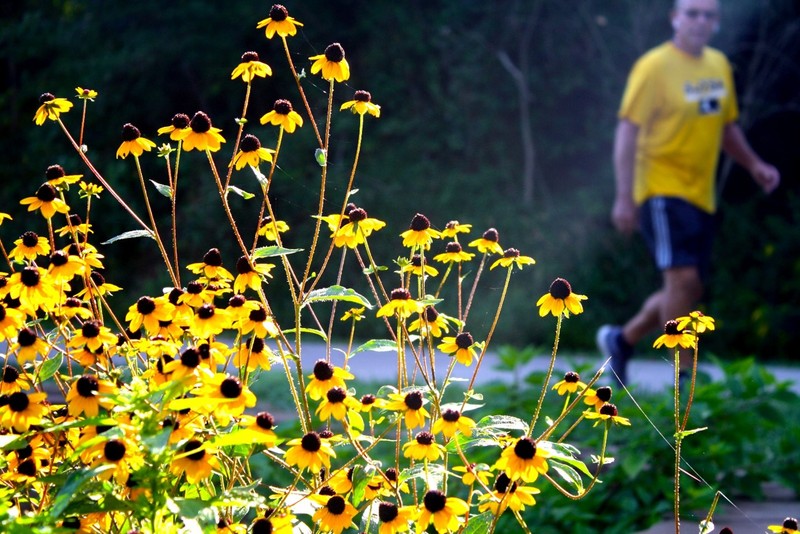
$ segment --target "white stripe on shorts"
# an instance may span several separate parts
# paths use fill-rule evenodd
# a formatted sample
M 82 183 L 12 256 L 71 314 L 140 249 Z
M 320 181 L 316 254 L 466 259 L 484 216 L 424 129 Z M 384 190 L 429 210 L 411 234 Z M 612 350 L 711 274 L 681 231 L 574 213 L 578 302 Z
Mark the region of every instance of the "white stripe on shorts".
M 672 255 L 669 226 L 665 209 L 666 205 L 664 198 L 655 198 L 651 200 L 651 213 L 655 245 L 655 256 L 657 265 L 661 269 L 666 269 L 672 265 Z

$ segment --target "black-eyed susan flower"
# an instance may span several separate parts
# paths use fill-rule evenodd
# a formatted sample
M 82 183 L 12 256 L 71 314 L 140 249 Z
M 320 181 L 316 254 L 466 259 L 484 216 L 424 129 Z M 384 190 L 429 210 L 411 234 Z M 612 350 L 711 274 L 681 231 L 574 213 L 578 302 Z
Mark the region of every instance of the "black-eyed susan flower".
M 210 368 L 203 364 L 200 353 L 196 348 L 190 347 L 182 352 L 179 358 L 165 363 L 163 366 L 163 374 L 170 375 L 170 378 L 175 381 L 182 381 L 186 386 L 191 385 L 203 379 L 209 378 L 214 375 Z
M 308 378 L 310 379 L 306 387 L 306 393 L 311 400 L 319 400 L 323 398 L 331 388 L 339 387 L 346 390 L 346 385 L 345 380 L 351 380 L 355 377 L 350 373 L 341 368 L 333 366 L 332 364 L 324 360 L 317 360 L 314 365 L 312 374 Z
M 454 356 L 458 362 L 466 366 L 470 366 L 473 360 L 476 356 L 475 344 L 472 335 L 468 332 L 462 332 L 454 336 L 449 336 L 442 338 L 442 342 L 438 346 L 439 350 L 447 354 Z
M 334 80 L 338 82 L 342 82 L 348 80 L 350 76 L 349 64 L 345 58 L 345 52 L 340 43 L 333 43 L 327 46 L 323 54 L 314 56 L 309 58 L 313 63 L 310 69 L 311 74 L 321 73 L 322 78 L 329 81 Z
M 287 463 L 291 466 L 296 466 L 301 470 L 308 469 L 314 473 L 319 473 L 323 467 L 329 470 L 331 457 L 337 457 L 329 441 L 320 437 L 316 432 L 309 432 L 301 438 L 291 440 L 286 444 L 290 447 L 286 452 L 284 458 Z
M 590 388 L 585 391 L 584 398 L 584 403 L 595 408 L 595 411 L 599 411 L 602 407 L 602 406 L 610 401 L 613 393 L 612 388 L 608 386 L 601 386 L 595 390 Z
M 214 469 L 219 469 L 220 465 L 218 460 L 215 455 L 217 451 L 207 443 L 204 443 L 197 439 L 191 439 L 180 450 L 171 464 L 170 470 L 174 475 L 180 476 L 185 473 L 187 482 L 191 484 L 207 479 L 212 475 Z
M 408 331 L 411 332 L 419 331 L 420 335 L 425 336 L 430 335 L 436 339 L 449 331 L 449 326 L 448 321 L 453 321 L 453 319 L 442 313 L 440 313 L 432 306 L 426 306 L 416 319 L 409 324 Z
M 257 28 L 265 28 L 265 35 L 269 40 L 276 34 L 280 37 L 284 38 L 288 36 L 294 36 L 297 32 L 297 26 L 303 26 L 303 24 L 297 21 L 288 14 L 288 10 L 282 4 L 275 4 L 270 8 L 269 17 L 258 22 Z
M 533 506 L 536 502 L 533 496 L 540 493 L 539 489 L 529 486 L 523 486 L 511 481 L 509 477 L 504 473 L 500 473 L 495 481 L 493 491 L 480 497 L 479 511 L 482 512 L 489 510 L 495 515 L 502 514 L 508 507 L 515 512 L 523 511 L 526 506 Z
M 274 220 L 269 216 L 262 218 L 259 227 L 258 234 L 263 237 L 268 241 L 274 242 L 278 240 L 278 235 L 286 232 L 290 229 L 287 223 L 281 220 Z
M 219 519 L 216 525 L 216 529 L 214 534 L 248 534 L 247 526 L 240 523 L 236 522 L 229 518 L 224 517 Z
M 364 317 L 365 307 L 353 307 L 345 311 L 340 319 L 342 321 L 351 321 L 356 322 L 361 321 Z
M 114 346 L 117 342 L 117 337 L 112 333 L 108 327 L 103 326 L 101 322 L 93 320 L 82 323 L 80 332 L 73 336 L 67 345 L 70 347 L 77 347 L 85 345 L 92 350 L 96 350 L 105 346 Z
M 397 412 L 403 415 L 406 426 L 409 430 L 424 426 L 426 419 L 431 416 L 424 406 L 426 401 L 422 392 L 418 390 L 413 390 L 406 393 L 389 393 L 389 400 L 386 404 L 385 409 L 392 411 Z
M 423 215 L 418 213 L 413 217 L 408 229 L 400 234 L 403 239 L 403 246 L 414 248 L 419 247 L 425 250 L 429 249 L 433 239 L 441 238 L 439 232 L 431 228 L 429 219 Z
M 462 247 L 458 242 L 451 242 L 446 245 L 445 252 L 439 254 L 434 257 L 434 260 L 444 263 L 458 263 L 471 260 L 475 255 L 472 253 L 465 252 Z
M 206 339 L 219 334 L 226 329 L 231 328 L 231 320 L 227 310 L 218 308 L 212 304 L 203 304 L 197 309 L 195 314 L 190 323 L 189 330 L 190 334 L 200 339 Z
M 433 524 L 437 532 L 441 533 L 448 532 L 452 532 L 458 530 L 464 521 L 464 517 L 469 510 L 469 505 L 461 499 L 454 497 L 449 497 L 440 490 L 428 490 L 424 496 L 418 519 L 417 532 L 423 532 L 429 525 Z
M 190 120 L 187 114 L 179 113 L 172 117 L 170 125 L 159 128 L 157 132 L 158 135 L 169 134 L 171 140 L 176 141 L 181 140 L 181 132 L 189 128 Z
M 234 281 L 234 291 L 238 293 L 243 293 L 248 288 L 257 291 L 260 289 L 263 279 L 267 278 L 271 278 L 271 271 L 275 266 L 272 264 L 251 262 L 246 256 L 242 256 L 237 260 L 236 267 L 237 275 Z
M 469 246 L 477 248 L 480 253 L 487 254 L 491 253 L 496 254 L 503 254 L 503 250 L 499 243 L 499 232 L 494 228 L 490 228 L 483 233 L 481 238 L 474 240 L 468 244 Z
M 42 237 L 32 231 L 26 231 L 18 239 L 14 241 L 15 247 L 9 253 L 9 258 L 13 261 L 21 263 L 26 260 L 33 261 L 40 255 L 45 256 L 49 255 L 50 251 L 50 246 L 46 237 Z
M 129 329 L 133 332 L 137 332 L 143 325 L 146 332 L 150 335 L 155 335 L 160 331 L 160 322 L 172 320 L 175 308 L 168 300 L 165 296 L 154 298 L 147 296 L 143 296 L 138 299 L 136 303 L 130 306 L 124 320 L 129 321 Z
M 185 406 L 181 405 L 177 408 L 170 405 L 171 409 L 180 409 L 190 407 L 200 413 L 212 415 L 224 425 L 228 423 L 232 417 L 238 417 L 242 415 L 245 409 L 254 407 L 256 403 L 256 397 L 247 386 L 243 384 L 239 378 L 222 373 L 218 373 L 209 378 L 204 379 L 202 386 L 192 390 L 192 394 L 197 395 L 198 399 L 188 399 Z M 183 401 L 179 400 L 172 402 L 180 403 Z
M 585 295 L 580 295 L 572 292 L 572 288 L 568 281 L 562 278 L 556 278 L 551 284 L 548 292 L 538 299 L 536 304 L 539 308 L 539 314 L 542 318 L 550 312 L 554 317 L 558 317 L 563 313 L 565 317 L 569 317 L 570 312 L 575 315 L 583 313 L 583 307 L 580 301 L 588 299 Z
M 601 407 L 599 411 L 585 411 L 583 414 L 586 419 L 593 420 L 591 419 L 597 420 L 595 425 L 601 421 L 610 421 L 617 425 L 630 426 L 630 422 L 628 418 L 622 417 L 618 415 L 618 410 L 615 404 L 606 402 Z
M 407 532 L 410 530 L 409 524 L 416 520 L 418 513 L 417 509 L 412 506 L 408 506 L 398 507 L 396 504 L 384 501 L 378 504 L 378 515 L 379 525 L 378 534 L 395 534 Z
M 356 90 L 353 100 L 343 103 L 339 111 L 343 111 L 349 108 L 353 113 L 357 113 L 363 116 L 366 112 L 376 117 L 380 117 L 380 106 L 377 105 L 371 102 L 371 95 L 369 92 L 362 90 Z
M 14 308 L 7 307 L 4 303 L 0 302 L 0 341 L 2 341 L 13 338 L 21 328 L 25 320 L 25 314 Z
M 414 254 L 407 264 L 403 265 L 400 272 L 409 272 L 414 275 L 419 276 L 429 276 L 433 277 L 438 275 L 438 270 L 435 268 L 427 264 L 427 260 L 420 254 Z
M 56 315 L 69 319 L 78 318 L 84 321 L 90 319 L 92 316 L 92 311 L 84 306 L 84 302 L 77 298 L 69 297 L 55 310 Z
M 273 109 L 260 118 L 260 123 L 263 125 L 268 123 L 275 126 L 279 126 L 288 133 L 293 133 L 297 127 L 302 127 L 303 123 L 303 119 L 297 112 L 293 110 L 291 102 L 285 99 L 280 99 L 275 101 Z
M 17 362 L 21 365 L 34 361 L 37 355 L 46 359 L 51 347 L 46 341 L 38 337 L 35 331 L 29 327 L 21 328 L 17 336 L 17 341 L 11 347 L 12 352 L 16 351 Z
M 197 111 L 189 123 L 189 127 L 181 130 L 177 130 L 176 137 L 183 142 L 183 149 L 187 151 L 195 149 L 202 151 L 209 151 L 214 152 L 220 149 L 225 140 L 220 133 L 220 129 L 213 127 L 210 117 L 202 111 Z
M 515 266 L 521 269 L 526 265 L 532 265 L 536 263 L 534 259 L 530 257 L 521 255 L 518 249 L 510 248 L 503 251 L 503 257 L 492 263 L 489 270 L 491 270 L 498 266 L 507 267 L 509 268 Z
M 364 244 L 366 238 L 370 236 L 374 231 L 378 231 L 387 224 L 383 221 L 369 217 L 366 211 L 362 208 L 353 206 L 351 209 L 347 210 L 346 215 L 347 222 L 337 229 L 333 230 L 339 225 L 332 226 L 334 245 L 338 247 L 346 246 L 352 249 L 360 244 Z
M 551 454 L 540 446 L 530 437 L 518 438 L 512 445 L 505 448 L 494 466 L 496 470 L 505 472 L 511 480 L 521 479 L 525 482 L 534 482 L 540 474 L 547 473 L 548 465 L 546 460 Z
M 585 383 L 581 382 L 579 374 L 573 371 L 565 372 L 564 378 L 555 384 L 552 389 L 557 390 L 558 395 L 572 394 L 573 393 L 584 390 L 587 386 Z
M 668 320 L 664 326 L 664 333 L 656 339 L 653 345 L 654 348 L 660 348 L 664 346 L 671 349 L 679 346 L 685 349 L 694 348 L 697 340 L 696 336 L 692 331 L 680 329 L 676 320 Z
M 81 179 L 83 175 L 67 175 L 65 171 L 61 165 L 55 164 L 48 167 L 45 172 L 45 177 L 48 184 L 57 188 L 63 184 L 70 185 L 76 183 Z
M 79 257 L 69 254 L 66 251 L 58 250 L 52 253 L 50 257 L 50 264 L 47 271 L 49 276 L 53 279 L 56 284 L 63 282 L 68 282 L 78 275 L 85 271 L 85 265 Z
M 157 145 L 154 142 L 141 136 L 140 130 L 128 122 L 122 127 L 122 137 L 123 141 L 116 152 L 116 158 L 126 158 L 130 153 L 137 157 L 141 156 L 145 151 L 149 151 Z
M 272 75 L 272 70 L 268 65 L 260 61 L 259 56 L 255 51 L 247 51 L 241 57 L 241 62 L 233 71 L 231 75 L 232 80 L 240 77 L 246 83 L 250 83 L 256 76 L 264 78 Z
M 51 219 L 56 213 L 60 213 L 67 214 L 70 208 L 64 201 L 58 198 L 56 188 L 47 183 L 41 185 L 33 197 L 27 197 L 21 200 L 19 204 L 28 206 L 28 211 L 33 211 L 40 210 L 41 215 L 47 219 Z
M 50 93 L 45 93 L 40 96 L 39 100 L 40 106 L 37 110 L 33 119 L 36 125 L 42 125 L 47 119 L 55 121 L 59 119 L 60 114 L 68 112 L 73 106 L 72 102 L 64 98 L 58 98 Z
M 0 372 L 0 395 L 8 395 L 31 387 L 31 385 L 25 373 L 22 373 L 14 367 L 10 365 L 6 361 L 6 363 Z
M 40 435 L 36 435 L 23 447 L 11 451 L 4 456 L 7 464 L 4 474 L 0 474 L 0 480 L 9 481 L 16 483 L 26 483 L 35 481 L 38 477 L 44 475 L 42 470 L 51 464 L 54 459 L 50 448 L 44 441 Z
M 66 401 L 69 415 L 75 417 L 84 414 L 88 417 L 94 417 L 98 415 L 100 407 L 107 409 L 113 406 L 113 400 L 108 396 L 117 394 L 117 389 L 115 385 L 108 381 L 99 379 L 93 375 L 83 375 L 74 381 L 66 397 Z
M 26 311 L 39 309 L 50 310 L 56 308 L 60 300 L 60 294 L 54 282 L 48 275 L 45 269 L 30 264 L 8 278 L 8 295 L 13 299 L 19 299 L 22 309 Z
M 371 394 L 366 394 L 361 396 L 355 408 L 362 412 L 370 413 L 375 409 L 381 409 L 385 407 L 385 401 Z
M 181 294 L 177 296 L 178 305 L 186 305 L 192 308 L 198 308 L 204 304 L 211 303 L 217 294 L 212 290 L 208 288 L 198 280 L 194 280 L 187 283 L 185 290 L 181 290 Z
M 771 525 L 767 527 L 771 532 L 775 532 L 781 534 L 796 534 L 800 533 L 800 531 L 798 528 L 798 521 L 796 518 L 786 517 L 781 525 Z
M 255 336 L 248 341 L 241 344 L 239 350 L 234 354 L 233 365 L 240 368 L 245 367 L 249 372 L 259 368 L 266 370 L 271 369 L 271 363 L 270 359 L 272 352 L 265 344 L 263 338 Z
M 419 461 L 424 460 L 434 462 L 443 456 L 445 451 L 442 445 L 435 442 L 435 438 L 432 433 L 423 431 L 418 433 L 413 440 L 408 442 L 403 445 L 403 453 L 404 457 Z
M 132 473 L 141 467 L 144 463 L 143 456 L 137 444 L 133 439 L 122 437 L 107 440 L 98 444 L 92 448 L 93 461 L 91 465 L 92 468 L 108 465 L 113 468 L 102 472 L 97 476 L 102 480 L 108 480 L 113 477 L 118 484 L 125 484 L 129 479 Z
M 96 90 L 85 88 L 79 87 L 75 88 L 76 93 L 76 97 L 82 100 L 88 100 L 93 102 L 96 97 L 98 96 L 98 92 Z
M 397 315 L 402 321 L 414 313 L 420 313 L 424 308 L 424 304 L 411 298 L 410 292 L 404 288 L 398 288 L 392 290 L 390 294 L 390 300 L 377 311 L 377 317 L 389 317 Z
M 37 393 L 29 393 L 18 391 L 7 396 L 6 403 L 0 409 L 0 427 L 12 430 L 19 433 L 27 432 L 32 425 L 41 425 L 44 419 L 49 412 L 49 408 L 44 402 L 46 398 L 47 394 L 43 392 Z
M 262 161 L 268 162 L 272 162 L 272 158 L 273 150 L 262 147 L 259 139 L 255 136 L 251 134 L 246 134 L 242 140 L 240 145 L 240 149 L 235 156 L 232 163 L 237 170 L 241 170 L 246 164 L 257 169 Z
M 315 495 L 311 498 L 322 505 L 313 515 L 312 519 L 320 528 L 324 532 L 331 532 L 335 534 L 339 534 L 347 528 L 354 527 L 353 518 L 358 512 L 356 508 L 342 496 L 338 495 L 329 496 L 325 495 Z
M 335 387 L 328 390 L 325 396 L 314 413 L 323 421 L 327 421 L 332 417 L 336 420 L 341 421 L 345 419 L 348 409 L 356 408 L 357 401 L 342 388 Z
M 441 232 L 443 238 L 457 238 L 459 233 L 470 233 L 472 226 L 471 224 L 463 224 L 456 220 L 452 220 L 447 223 L 445 227 Z
M 457 432 L 468 437 L 472 435 L 472 431 L 476 424 L 474 420 L 461 414 L 459 410 L 451 409 L 445 409 L 434 423 L 431 430 L 433 434 L 442 433 L 444 437 L 449 439 L 454 437 Z
M 224 267 L 221 254 L 218 248 L 211 248 L 205 253 L 201 262 L 189 264 L 185 267 L 194 274 L 202 275 L 209 279 L 223 279 L 232 280 L 234 275 Z
M 699 311 L 691 311 L 688 316 L 676 318 L 678 330 L 684 330 L 690 326 L 693 331 L 698 334 L 704 333 L 706 331 L 713 331 L 715 328 L 715 322 L 713 317 L 705 315 Z
M 478 482 L 485 486 L 489 486 L 489 481 L 491 474 L 490 467 L 486 464 L 480 464 L 472 463 L 468 465 L 455 466 L 451 469 L 455 472 L 462 473 L 461 482 L 467 486 L 471 486 Z
M 274 431 L 275 423 L 274 417 L 268 412 L 262 411 L 254 416 L 246 415 L 241 417 L 240 424 L 244 431 L 247 431 L 251 437 L 249 442 L 262 444 L 268 447 L 272 447 L 276 445 L 278 440 L 277 436 Z

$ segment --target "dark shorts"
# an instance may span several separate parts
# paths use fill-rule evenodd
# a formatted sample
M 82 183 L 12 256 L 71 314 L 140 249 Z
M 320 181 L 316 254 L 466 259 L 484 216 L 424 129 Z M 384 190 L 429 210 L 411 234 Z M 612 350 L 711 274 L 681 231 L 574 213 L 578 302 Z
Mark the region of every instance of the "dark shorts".
M 711 252 L 715 230 L 714 225 L 714 216 L 681 199 L 670 197 L 654 197 L 647 200 L 640 208 L 640 220 L 642 234 L 658 268 L 662 270 L 677 267 L 696 266 L 702 279 L 708 278 Z

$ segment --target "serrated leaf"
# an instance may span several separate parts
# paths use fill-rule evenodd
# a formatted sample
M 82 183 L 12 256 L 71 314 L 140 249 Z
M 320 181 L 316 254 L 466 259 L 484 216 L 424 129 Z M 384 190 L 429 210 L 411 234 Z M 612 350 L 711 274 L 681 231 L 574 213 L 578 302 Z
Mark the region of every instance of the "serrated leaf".
M 397 352 L 397 344 L 395 341 L 386 339 L 373 339 L 361 345 L 354 350 L 351 355 L 352 356 L 359 353 L 368 351 L 373 352 Z
M 263 247 L 257 248 L 252 256 L 252 259 L 257 259 L 280 256 L 292 254 L 300 252 L 304 249 L 290 249 L 277 246 L 267 246 Z
M 63 359 L 61 353 L 56 353 L 55 356 L 44 361 L 39 368 L 39 372 L 38 379 L 40 383 L 48 380 L 60 369 Z
M 48 511 L 52 517 L 59 517 L 67 507 L 75 496 L 80 494 L 80 489 L 83 484 L 103 472 L 110 469 L 114 469 L 114 465 L 106 464 L 95 468 L 87 469 L 83 469 L 71 472 L 50 505 Z
M 516 417 L 504 415 L 493 415 L 482 418 L 477 424 L 477 427 L 485 431 L 498 430 L 518 430 L 526 433 L 529 425 L 524 421 Z
M 315 302 L 338 301 L 344 301 L 360 305 L 370 309 L 373 307 L 366 298 L 353 290 L 339 285 L 335 285 L 329 287 L 315 290 L 308 294 L 303 303 L 302 307 Z
M 493 521 L 494 515 L 488 511 L 474 516 L 470 516 L 468 523 L 462 532 L 465 534 L 482 534 L 489 531 L 489 529 Z
M 576 470 L 569 466 L 552 460 L 550 463 L 551 468 L 566 482 L 574 487 L 578 493 L 582 493 L 584 488 L 581 478 Z
M 156 189 L 159 193 L 167 198 L 173 198 L 173 193 L 171 187 L 167 185 L 156 182 L 153 179 L 149 181 L 154 185 Z
M 131 230 L 133 231 L 128 231 L 111 238 L 106 241 L 100 244 L 104 245 L 110 244 L 122 240 L 135 238 L 146 237 L 153 239 L 155 238 L 150 230 Z
M 232 192 L 238 195 L 244 199 L 247 200 L 254 198 L 255 196 L 254 194 L 243 190 L 235 186 L 229 185 L 227 189 L 226 194 Z

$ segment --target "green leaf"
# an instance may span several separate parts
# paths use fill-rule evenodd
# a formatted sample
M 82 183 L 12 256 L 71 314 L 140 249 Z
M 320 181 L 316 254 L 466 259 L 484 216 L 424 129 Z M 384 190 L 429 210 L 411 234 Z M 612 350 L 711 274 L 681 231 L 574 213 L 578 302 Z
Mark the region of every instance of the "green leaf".
M 262 191 L 265 190 L 268 184 L 268 179 L 258 168 L 248 165 L 251 169 L 256 177 L 262 189 Z
M 226 194 L 232 192 L 238 195 L 244 199 L 247 200 L 251 199 L 255 197 L 255 195 L 249 192 L 243 190 L 235 186 L 229 185 L 227 189 Z
M 304 301 L 302 307 L 315 302 L 338 301 L 343 301 L 364 306 L 369 309 L 372 309 L 372 306 L 366 298 L 353 290 L 339 285 L 335 285 L 327 288 L 318 289 L 311 292 Z
M 489 511 L 473 516 L 470 516 L 468 523 L 463 531 L 463 534 L 481 534 L 488 532 L 493 520 L 493 514 Z
M 301 328 L 299 332 L 304 333 L 313 334 L 318 336 L 327 342 L 327 335 L 322 331 L 317 329 L 305 328 Z M 283 334 L 287 335 L 296 333 L 296 329 L 285 329 L 287 330 L 282 330 Z
M 76 495 L 80 495 L 80 489 L 87 481 L 92 479 L 99 474 L 110 469 L 114 469 L 114 465 L 106 464 L 95 468 L 78 470 L 71 472 L 57 494 L 48 510 L 52 517 L 59 517 Z
M 315 151 L 315 159 L 321 167 L 326 167 L 327 163 L 327 156 L 325 150 L 318 147 Z
M 550 454 L 550 459 L 554 462 L 560 462 L 568 465 L 576 469 L 589 477 L 593 476 L 584 463 L 576 458 L 579 453 L 578 449 L 570 445 L 542 441 L 536 445 L 548 450 Z
M 347 415 L 347 419 L 349 424 L 351 428 L 355 433 L 360 434 L 364 429 L 364 423 L 363 419 L 361 415 L 358 411 L 352 410 L 348 410 Z
M 158 183 L 153 180 L 150 180 L 160 194 L 166 197 L 171 199 L 173 196 L 173 192 L 170 186 Z
M 146 237 L 154 239 L 153 233 L 149 230 L 131 230 L 133 231 L 128 231 L 111 238 L 106 241 L 100 244 L 104 245 L 110 244 L 122 240 L 135 238 Z
M 261 247 L 256 249 L 251 259 L 258 259 L 270 257 L 274 257 L 292 254 L 300 252 L 304 249 L 290 249 L 277 246 L 267 246 L 265 247 Z
M 397 352 L 397 344 L 395 341 L 386 339 L 373 339 L 361 345 L 354 350 L 351 355 L 352 356 L 359 353 L 368 351 L 373 352 Z
M 516 417 L 504 415 L 493 415 L 482 418 L 477 424 L 478 429 L 489 432 L 496 430 L 519 430 L 517 431 L 527 432 L 528 424 L 524 421 Z
M 676 433 L 676 438 L 681 439 L 682 439 L 690 435 L 707 430 L 708 427 L 700 427 L 702 428 L 698 428 L 690 430 L 686 430 Z
M 59 352 L 53 357 L 45 360 L 39 369 L 39 374 L 38 379 L 40 383 L 50 379 L 60 368 L 63 361 L 63 356 Z
M 564 481 L 573 486 L 578 493 L 582 493 L 584 488 L 580 475 L 576 470 L 569 466 L 559 462 L 551 461 L 550 466 Z

